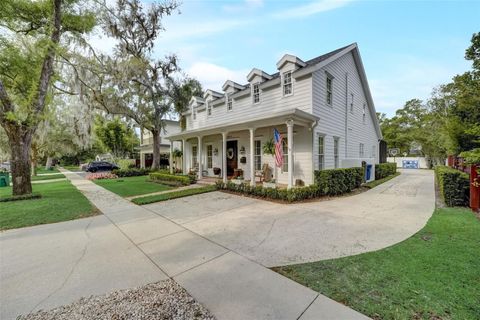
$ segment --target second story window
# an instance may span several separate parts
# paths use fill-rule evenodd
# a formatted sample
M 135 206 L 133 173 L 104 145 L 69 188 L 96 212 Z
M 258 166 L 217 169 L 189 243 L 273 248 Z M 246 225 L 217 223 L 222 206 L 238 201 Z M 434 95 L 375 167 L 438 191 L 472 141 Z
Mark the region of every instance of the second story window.
M 207 102 L 207 114 L 209 117 L 212 113 L 212 108 L 211 104 Z
M 284 96 L 290 95 L 293 93 L 292 82 L 292 74 L 290 70 L 289 72 L 285 72 L 283 75 L 283 92 Z
M 197 114 L 195 108 L 192 108 L 192 116 L 193 120 L 196 120 L 196 116 Z
M 253 83 L 253 103 L 259 103 L 260 101 L 260 94 L 259 83 L 255 83 L 254 85 Z
M 229 111 L 233 110 L 233 100 L 228 94 L 227 96 L 227 110 Z
M 331 106 L 332 105 L 333 97 L 333 80 L 331 76 L 327 75 L 326 82 L 326 100 L 327 104 Z

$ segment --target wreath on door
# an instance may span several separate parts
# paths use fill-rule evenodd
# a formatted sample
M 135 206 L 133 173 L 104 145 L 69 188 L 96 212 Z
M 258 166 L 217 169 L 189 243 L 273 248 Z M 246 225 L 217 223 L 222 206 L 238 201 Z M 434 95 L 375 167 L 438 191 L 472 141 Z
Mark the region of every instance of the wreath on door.
M 227 157 L 230 161 L 231 160 L 234 158 L 234 152 L 233 148 L 229 148 L 227 151 Z

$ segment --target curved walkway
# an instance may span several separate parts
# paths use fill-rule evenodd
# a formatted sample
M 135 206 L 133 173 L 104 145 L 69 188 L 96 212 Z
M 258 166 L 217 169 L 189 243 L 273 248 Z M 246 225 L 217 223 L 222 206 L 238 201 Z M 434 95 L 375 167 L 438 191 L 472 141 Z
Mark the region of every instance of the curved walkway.
M 401 175 L 375 188 L 360 194 L 338 198 L 331 200 L 285 205 L 217 192 L 148 205 L 144 207 L 177 223 L 192 231 L 201 235 L 267 267 L 322 260 L 357 254 L 387 247 L 404 240 L 420 230 L 431 216 L 435 206 L 434 183 L 433 172 L 429 170 L 403 170 Z

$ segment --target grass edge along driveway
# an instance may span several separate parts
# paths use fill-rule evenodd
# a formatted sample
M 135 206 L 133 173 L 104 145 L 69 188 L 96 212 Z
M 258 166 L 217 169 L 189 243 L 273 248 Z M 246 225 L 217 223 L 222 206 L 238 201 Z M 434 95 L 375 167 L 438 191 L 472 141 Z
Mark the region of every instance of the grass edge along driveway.
M 168 190 L 172 189 L 172 187 L 149 181 L 149 176 L 134 176 L 132 177 L 123 177 L 115 179 L 101 179 L 93 180 L 94 183 L 122 197 L 126 197 L 139 195 L 146 194 Z
M 61 181 L 42 184 L 32 184 L 33 192 L 41 194 L 42 198 L 38 199 L 34 199 L 5 202 L 0 202 L 0 230 L 4 230 L 30 226 L 64 221 L 91 216 L 99 213 L 97 209 L 92 205 L 84 195 L 73 186 L 70 181 Z M 12 191 L 12 187 L 0 188 L 0 197 L 10 196 Z
M 407 240 L 388 248 L 355 256 L 303 264 L 272 268 L 276 271 L 331 298 L 375 319 L 480 319 L 480 222 L 469 209 L 458 208 L 444 208 L 436 210 L 424 228 Z

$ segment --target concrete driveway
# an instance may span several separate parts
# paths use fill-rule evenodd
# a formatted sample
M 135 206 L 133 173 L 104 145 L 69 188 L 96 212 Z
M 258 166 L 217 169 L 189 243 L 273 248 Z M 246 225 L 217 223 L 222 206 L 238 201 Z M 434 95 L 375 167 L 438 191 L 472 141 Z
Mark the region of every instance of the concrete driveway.
M 376 188 L 357 195 L 338 198 L 331 200 L 286 205 L 218 192 L 205 194 L 144 206 L 148 209 L 181 225 L 186 228 L 228 248 L 263 265 L 268 267 L 329 259 L 372 251 L 387 247 L 404 240 L 418 231 L 424 226 L 434 210 L 434 183 L 433 172 L 428 170 L 402 170 L 402 174 Z

